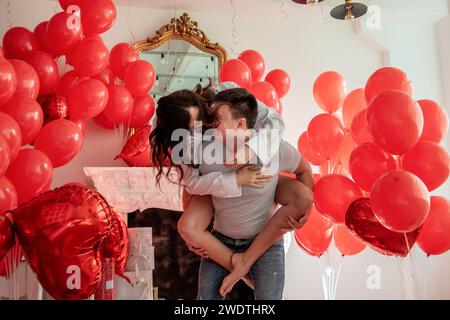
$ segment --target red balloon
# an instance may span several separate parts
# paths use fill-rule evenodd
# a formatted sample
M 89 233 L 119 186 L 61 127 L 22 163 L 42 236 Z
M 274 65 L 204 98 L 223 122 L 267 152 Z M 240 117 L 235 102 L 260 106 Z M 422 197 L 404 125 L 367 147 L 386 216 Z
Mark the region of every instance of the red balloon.
M 71 13 L 61 12 L 54 15 L 49 21 L 47 27 L 45 38 L 45 42 L 50 53 L 54 55 L 61 55 L 69 53 L 81 41 L 83 33 L 83 29 L 78 16 Z
M 4 176 L 3 176 L 1 177 L 0 178 L 0 214 L 1 214 L 9 210 L 16 208 L 18 204 L 17 192 L 14 186 L 8 178 Z
M 420 248 L 429 255 L 440 255 L 450 250 L 450 235 L 448 231 L 450 228 L 450 201 L 444 197 L 436 196 L 432 196 L 430 200 L 430 209 L 429 214 L 423 225 L 421 232 L 417 241 Z
M 49 21 L 43 21 L 37 25 L 33 31 L 33 33 L 38 41 L 40 51 L 41 50 L 42 51 L 49 52 L 46 41 L 46 33 L 48 22 Z
M 94 79 L 88 79 L 81 81 L 71 90 L 67 99 L 67 103 L 69 108 L 70 118 L 71 120 L 88 119 L 95 117 L 103 111 L 107 105 L 109 96 L 108 89 L 100 80 Z
M 360 88 L 354 90 L 348 94 L 343 103 L 342 111 L 343 119 L 344 124 L 346 128 L 351 128 L 353 120 L 357 114 L 368 107 L 365 98 L 365 93 L 364 88 Z
M 121 152 L 115 159 L 121 159 L 125 161 L 129 166 L 146 167 L 151 166 L 150 146 L 149 137 L 151 130 L 151 126 L 147 124 L 141 127 L 134 135 L 130 137 L 128 141 L 123 148 Z
M 38 40 L 34 34 L 26 28 L 20 27 L 15 27 L 10 29 L 4 34 L 3 41 L 3 46 L 4 54 L 7 59 L 18 59 L 25 60 L 30 54 L 39 49 L 39 44 Z
M 366 143 L 373 142 L 373 138 L 369 131 L 368 127 L 367 116 L 367 109 L 364 109 L 355 116 L 351 125 L 351 133 L 354 140 L 357 144 L 362 144 Z
M 103 71 L 108 65 L 109 54 L 108 50 L 106 46 L 97 40 L 90 38 L 84 38 L 80 43 L 70 54 L 70 63 L 74 68 L 77 73 L 81 76 L 91 77 L 96 75 Z
M 138 128 L 146 124 L 151 120 L 154 115 L 155 111 L 155 103 L 153 98 L 149 95 L 143 95 L 145 96 L 135 98 L 134 102 L 133 109 L 129 123 L 129 127 Z
M 253 82 L 258 81 L 261 79 L 265 72 L 265 62 L 263 56 L 258 52 L 254 50 L 247 50 L 243 52 L 238 56 L 239 61 L 240 60 L 241 60 L 246 63 L 250 70 Z
M 26 62 L 21 60 L 16 60 L 14 59 L 9 61 L 13 66 L 15 70 L 17 77 L 17 87 L 15 93 L 27 96 L 33 99 L 37 99 L 40 89 L 40 82 L 39 77 L 36 71 L 30 64 Z
M 329 113 L 336 112 L 342 105 L 347 94 L 347 85 L 345 79 L 338 73 L 333 71 L 329 71 L 321 74 L 316 80 L 314 84 L 313 91 L 314 97 L 318 105 L 325 111 Z
M 65 12 L 71 5 L 78 5 L 79 7 L 80 1 L 81 0 L 58 0 L 61 7 Z
M 101 127 L 105 129 L 115 129 L 116 127 L 116 125 L 109 120 L 102 112 L 101 114 L 93 118 L 94 122 Z
M 49 54 L 45 52 L 41 51 L 35 51 L 27 58 L 27 62 L 35 69 L 39 77 L 40 86 L 39 95 L 45 95 L 53 92 L 59 77 L 59 73 L 57 65 L 54 58 Z
M 276 107 L 276 106 L 278 102 L 278 98 L 277 93 L 273 86 L 269 83 L 264 81 L 256 81 L 251 84 L 251 85 L 248 90 L 255 96 L 255 98 L 259 100 L 269 107 L 272 108 Z
M 19 152 L 22 145 L 22 136 L 21 132 L 20 127 L 16 120 L 8 114 L 0 111 L 0 137 L 4 138 L 8 144 L 10 153 L 10 161 L 13 161 L 17 156 Z
M 337 154 L 338 157 L 340 161 L 342 167 L 347 171 L 349 171 L 350 159 L 352 151 L 357 147 L 357 146 L 350 132 L 345 132 L 340 148 Z
M 72 120 L 70 121 L 74 122 L 80 131 L 82 135 L 83 138 L 86 134 L 87 130 L 86 124 L 84 120 Z
M 371 205 L 375 215 L 384 226 L 392 231 L 401 232 L 410 232 L 420 227 L 427 217 L 430 205 L 430 197 L 427 189 L 424 183 L 414 175 L 408 172 L 401 170 L 398 170 L 389 172 L 377 180 L 371 192 Z
M 333 238 L 336 246 L 343 256 L 350 256 L 355 255 L 363 251 L 366 247 L 365 243 L 364 243 L 358 238 L 351 233 L 347 226 L 342 224 L 340 225 L 335 225 L 333 232 Z
M 0 107 L 6 103 L 11 99 L 14 94 L 16 90 L 17 84 L 17 76 L 14 68 L 12 64 L 8 60 L 4 59 L 0 59 Z
M 367 114 L 368 128 L 376 143 L 385 150 L 392 154 L 399 155 L 405 154 L 418 142 L 423 130 L 424 121 L 422 112 L 418 104 L 408 95 L 399 91 L 386 91 L 381 94 L 370 104 Z
M 35 148 L 44 152 L 50 159 L 54 168 L 61 167 L 68 163 L 76 157 L 81 149 L 83 140 L 82 134 L 76 124 L 69 120 L 61 119 L 48 122 L 37 135 L 35 143 Z
M 53 168 L 50 159 L 42 151 L 33 149 L 22 149 L 16 159 L 10 166 L 5 176 L 13 183 L 17 192 L 18 199 L 18 203 L 21 204 L 43 192 L 48 191 L 51 185 L 53 177 Z
M 120 85 L 112 85 L 108 87 L 109 91 L 109 98 L 108 103 L 103 112 L 103 115 L 111 122 L 115 124 L 125 123 L 128 124 L 133 108 L 133 98 L 128 90 L 124 87 Z
M 307 221 L 303 227 L 294 231 L 294 237 L 299 247 L 303 249 L 307 253 L 312 256 L 321 256 L 328 248 L 330 244 L 332 239 L 333 227 L 333 223 L 322 216 L 317 210 L 314 206 L 312 206 L 310 215 Z
M 309 140 L 307 132 L 305 132 L 299 137 L 298 144 L 298 149 L 303 157 L 310 163 L 314 165 L 320 165 L 326 161 L 326 158 L 322 157 L 312 148 L 311 143 Z
M 56 87 L 55 92 L 57 94 L 61 96 L 67 97 L 68 96 L 70 91 L 80 82 L 84 80 L 88 79 L 88 77 L 81 77 L 73 70 L 72 70 L 63 74 L 59 80 Z
M 4 175 L 11 161 L 9 146 L 7 141 L 1 134 L 0 137 L 0 176 Z
M 333 115 L 329 114 L 320 114 L 312 119 L 308 126 L 308 137 L 313 148 L 319 155 L 325 158 L 330 158 L 335 155 L 338 151 L 340 147 L 344 134 L 344 130 L 343 126 L 341 122 L 338 118 Z
M 223 64 L 220 69 L 219 76 L 220 82 L 226 82 L 230 81 L 235 83 L 239 86 L 243 88 L 249 88 L 252 83 L 252 78 L 251 71 L 247 65 L 242 60 L 236 59 L 230 59 Z
M 390 67 L 384 67 L 379 69 L 374 73 L 371 76 L 368 80 L 365 87 L 365 92 L 366 100 L 369 105 L 373 100 L 386 91 L 393 90 L 397 90 L 402 92 L 412 97 L 413 95 L 413 87 L 412 83 L 407 74 L 400 70 L 396 68 Z
M 362 189 L 368 192 L 371 191 L 374 184 L 381 176 L 390 171 L 397 169 L 395 159 L 384 151 L 374 143 L 368 143 L 359 146 L 352 152 L 350 160 L 350 172 L 355 183 Z
M 149 93 L 154 84 L 156 79 L 156 75 L 155 70 L 152 64 L 146 61 L 139 60 L 129 64 L 125 70 L 123 79 L 125 87 L 130 91 L 133 96 L 137 97 L 145 95 Z
M 12 223 L 8 217 L 0 212 L 0 261 L 2 261 L 5 256 L 6 256 L 7 252 L 11 249 L 14 244 L 14 236 Z
M 388 255 L 393 255 L 406 257 L 419 236 L 420 228 L 408 233 L 400 233 L 392 231 L 384 227 L 377 219 L 372 211 L 370 204 L 370 199 L 366 198 L 362 198 L 355 201 L 349 208 L 347 212 L 345 224 L 352 232 L 378 252 Z
M 111 28 L 115 21 L 116 17 L 116 8 L 114 4 L 111 0 L 80 0 L 81 16 L 81 20 L 86 34 L 100 34 L 105 32 Z
M 110 61 L 111 69 L 114 75 L 120 78 L 123 78 L 126 67 L 131 63 L 139 60 L 139 55 L 135 48 L 131 45 L 127 43 L 120 43 L 116 45 L 111 49 L 109 61 Z
M 403 169 L 414 174 L 422 180 L 430 191 L 435 190 L 445 182 L 449 176 L 450 160 L 448 153 L 444 148 L 436 143 L 428 141 L 421 141 L 406 154 L 404 155 L 402 163 Z
M 355 183 L 348 178 L 341 175 L 333 174 L 335 175 L 328 175 L 321 178 L 314 186 L 314 191 L 315 205 L 319 212 L 332 221 L 336 223 L 344 223 L 347 210 L 351 203 L 357 199 L 362 197 L 362 193 Z
M 15 95 L 8 103 L 2 106 L 1 110 L 6 113 L 13 117 L 17 122 L 20 128 L 22 137 L 22 145 L 24 145 L 32 143 L 38 131 L 42 128 L 44 117 L 42 110 L 39 104 L 34 100 L 26 96 L 19 95 Z
M 106 85 L 108 86 L 110 85 L 114 85 L 115 83 L 115 77 L 113 73 L 112 72 L 111 67 L 108 66 L 101 72 L 93 77 L 93 78 L 97 79 L 101 81 Z
M 422 134 L 420 139 L 423 141 L 430 141 L 440 143 L 445 136 L 448 130 L 449 125 L 449 121 L 448 116 L 444 108 L 435 102 L 431 100 L 419 100 L 418 103 L 422 111 L 424 119 L 424 126 Z
M 13 211 L 14 226 L 28 262 L 43 287 L 53 298 L 69 300 L 76 299 L 86 299 L 90 297 L 97 286 L 101 275 L 101 244 L 111 230 L 110 207 L 99 193 L 87 187 L 78 185 L 69 185 L 45 193 L 35 198 Z
M 283 98 L 288 92 L 290 88 L 291 82 L 289 75 L 284 70 L 278 69 L 276 69 L 271 71 L 266 75 L 265 80 L 267 82 L 271 84 L 275 89 L 279 98 Z

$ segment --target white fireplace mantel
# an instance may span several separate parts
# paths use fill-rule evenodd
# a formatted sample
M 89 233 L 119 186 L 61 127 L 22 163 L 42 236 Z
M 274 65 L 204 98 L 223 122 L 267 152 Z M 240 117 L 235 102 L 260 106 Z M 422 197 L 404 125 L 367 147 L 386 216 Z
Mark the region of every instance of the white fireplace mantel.
M 104 196 L 107 201 L 119 211 L 125 214 L 138 210 L 144 210 L 150 208 L 158 208 L 176 211 L 183 211 L 182 204 L 182 190 L 177 183 L 170 182 L 163 174 L 159 188 L 156 184 L 156 172 L 154 168 L 150 167 L 84 167 L 85 174 L 91 178 L 96 189 Z M 170 178 L 177 182 L 175 174 Z

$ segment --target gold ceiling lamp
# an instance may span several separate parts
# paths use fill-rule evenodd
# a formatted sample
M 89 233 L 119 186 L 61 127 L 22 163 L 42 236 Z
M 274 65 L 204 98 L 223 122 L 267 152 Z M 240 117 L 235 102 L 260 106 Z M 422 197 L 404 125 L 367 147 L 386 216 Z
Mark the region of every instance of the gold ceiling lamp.
M 298 4 L 309 5 L 311 5 L 319 3 L 325 1 L 323 0 L 291 0 L 294 2 Z
M 330 13 L 333 18 L 340 20 L 347 20 L 345 21 L 353 20 L 362 16 L 366 14 L 368 10 L 368 7 L 364 4 L 359 3 L 355 3 L 354 4 L 352 0 L 345 0 L 345 4 L 340 5 L 332 9 L 331 13 Z

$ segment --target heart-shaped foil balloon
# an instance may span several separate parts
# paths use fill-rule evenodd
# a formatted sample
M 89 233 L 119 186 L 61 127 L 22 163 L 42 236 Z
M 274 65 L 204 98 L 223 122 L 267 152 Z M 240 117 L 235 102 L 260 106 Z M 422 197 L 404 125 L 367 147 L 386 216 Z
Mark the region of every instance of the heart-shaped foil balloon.
M 378 252 L 388 255 L 402 256 L 403 257 L 407 256 L 410 250 L 415 243 L 420 233 L 420 228 L 408 233 L 400 233 L 392 231 L 384 227 L 375 216 L 371 208 L 369 198 L 362 198 L 353 202 L 347 211 L 345 223 L 352 232 Z
M 101 245 L 111 230 L 111 208 L 103 197 L 96 191 L 86 186 L 77 184 L 64 186 L 40 195 L 36 197 L 12 211 L 14 226 L 28 261 L 45 290 L 56 299 L 86 299 L 91 296 L 98 284 L 101 274 Z
M 11 247 L 14 245 L 14 240 L 12 223 L 8 217 L 4 214 L 0 213 L 0 261 L 2 261 Z
M 148 167 L 151 163 L 150 154 L 150 146 L 149 137 L 151 130 L 151 125 L 144 125 L 133 135 L 129 139 L 123 148 L 121 152 L 115 159 L 121 159 L 125 161 L 129 166 Z

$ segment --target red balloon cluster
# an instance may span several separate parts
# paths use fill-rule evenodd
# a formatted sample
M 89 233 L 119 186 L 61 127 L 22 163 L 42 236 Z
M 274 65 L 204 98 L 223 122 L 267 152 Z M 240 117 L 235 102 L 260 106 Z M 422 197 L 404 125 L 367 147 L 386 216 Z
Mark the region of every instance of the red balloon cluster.
M 418 237 L 422 240 L 420 247 L 428 254 L 440 254 L 450 249 L 450 234 L 443 232 L 443 228 L 448 228 L 449 212 L 447 199 L 439 197 L 430 197 L 429 192 L 437 189 L 449 178 L 450 162 L 448 152 L 439 144 L 446 135 L 448 128 L 448 117 L 444 109 L 432 100 L 414 101 L 412 82 L 402 70 L 385 66 L 371 75 L 364 88 L 355 89 L 348 94 L 344 77 L 333 71 L 322 73 L 315 82 L 313 92 L 316 102 L 326 113 L 320 114 L 311 120 L 306 131 L 299 136 L 298 149 L 311 164 L 319 166 L 322 174 L 314 186 L 315 207 L 323 217 L 336 224 L 334 231 L 334 240 L 342 255 L 356 253 L 363 247 L 361 241 L 383 254 L 406 256 Z M 307 241 L 303 239 L 300 243 L 303 249 Z M 336 113 L 342 106 L 342 116 Z
M 282 114 L 283 109 L 281 100 L 288 92 L 291 85 L 291 81 L 289 75 L 283 70 L 279 69 L 275 69 L 269 72 L 262 81 L 265 72 L 266 66 L 263 56 L 258 52 L 254 50 L 246 50 L 239 55 L 237 59 L 230 59 L 223 64 L 220 70 L 219 78 L 221 82 L 234 82 L 241 87 L 247 89 L 260 101 L 270 108 L 274 109 L 277 113 Z

